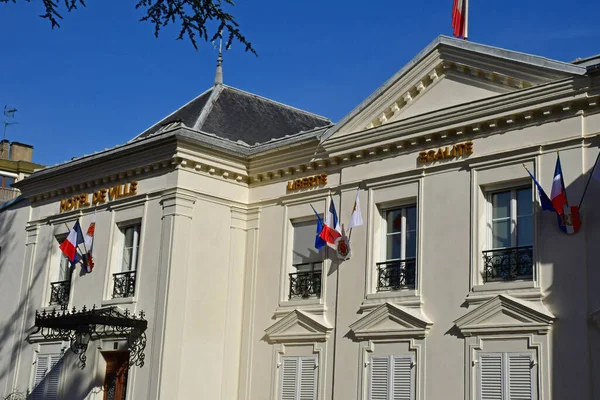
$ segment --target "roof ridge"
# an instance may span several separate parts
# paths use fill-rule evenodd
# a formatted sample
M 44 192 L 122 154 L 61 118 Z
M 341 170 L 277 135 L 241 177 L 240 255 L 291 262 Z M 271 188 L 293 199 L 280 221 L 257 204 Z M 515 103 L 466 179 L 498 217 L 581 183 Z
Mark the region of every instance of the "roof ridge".
M 196 121 L 192 127 L 192 129 L 200 131 L 212 109 L 214 105 L 218 99 L 223 90 L 224 85 L 220 83 L 213 86 L 213 90 Z
M 295 111 L 301 113 L 311 116 L 320 118 L 327 121 L 332 122 L 329 118 L 315 113 L 304 110 L 290 105 L 253 93 L 231 86 L 225 84 L 221 84 L 226 88 L 236 91 L 249 96 L 255 97 L 260 99 Z
M 144 130 L 133 138 L 128 141 L 133 141 L 137 139 L 145 133 L 153 128 L 162 122 L 178 112 L 190 104 L 214 89 L 214 86 L 213 86 L 204 91 L 200 94 L 181 106 L 166 116 L 165 116 Z

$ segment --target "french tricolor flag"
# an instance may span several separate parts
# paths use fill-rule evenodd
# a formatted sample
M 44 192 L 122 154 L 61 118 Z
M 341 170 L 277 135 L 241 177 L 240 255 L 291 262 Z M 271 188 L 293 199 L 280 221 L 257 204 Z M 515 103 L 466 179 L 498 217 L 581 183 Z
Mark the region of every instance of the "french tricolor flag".
M 63 253 L 69 260 L 71 263 L 75 263 L 78 258 L 77 249 L 78 245 L 84 243 L 84 239 L 81 227 L 78 219 L 70 231 L 66 239 L 61 243 L 59 247 Z
M 455 37 L 467 39 L 467 20 L 468 4 L 468 0 L 454 0 L 453 4 L 452 13 L 452 21 L 453 33 Z
M 560 160 L 558 155 L 556 164 L 551 192 L 551 200 L 555 211 L 561 216 L 564 212 L 564 208 L 568 207 L 568 203 L 566 193 Z
M 341 229 L 333 200 L 331 198 L 328 212 L 325 223 L 324 223 L 319 215 L 313 207 L 313 210 L 318 218 L 315 244 L 315 248 L 321 250 L 326 245 L 333 249 L 337 248 L 336 240 L 341 237 Z

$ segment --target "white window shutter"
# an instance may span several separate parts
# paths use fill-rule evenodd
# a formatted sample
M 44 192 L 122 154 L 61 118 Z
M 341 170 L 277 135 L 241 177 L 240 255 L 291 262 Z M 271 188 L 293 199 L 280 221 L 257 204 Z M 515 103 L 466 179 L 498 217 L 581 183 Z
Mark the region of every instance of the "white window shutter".
M 371 368 L 370 379 L 369 400 L 389 400 L 389 386 L 390 364 L 390 357 L 372 357 L 370 367 Z
M 316 361 L 316 357 L 300 357 L 300 370 L 299 389 L 299 393 L 298 400 L 316 400 L 317 367 Z
M 479 358 L 479 371 L 480 400 L 503 400 L 503 392 L 502 353 L 489 353 L 485 354 L 481 354 Z
M 50 357 L 50 369 L 46 378 L 46 400 L 54 400 L 58 399 L 60 379 L 60 374 L 62 366 L 62 356 L 59 354 L 51 354 Z
M 45 384 L 44 379 L 48 371 L 50 363 L 50 355 L 38 355 L 34 368 L 35 368 L 33 385 L 31 394 L 30 398 L 33 400 L 41 400 L 45 399 L 46 395 Z
M 282 357 L 281 374 L 281 393 L 280 400 L 296 400 L 297 391 L 298 371 L 298 363 L 299 361 L 297 357 Z
M 392 389 L 392 400 L 414 400 L 413 356 L 393 356 L 392 359 L 393 364 Z
M 507 354 L 508 364 L 508 386 L 509 400 L 533 400 L 532 375 L 532 354 Z
M 34 379 L 30 400 L 54 400 L 58 399 L 60 379 L 60 374 L 62 366 L 62 355 L 58 353 L 53 354 L 38 354 L 35 366 Z

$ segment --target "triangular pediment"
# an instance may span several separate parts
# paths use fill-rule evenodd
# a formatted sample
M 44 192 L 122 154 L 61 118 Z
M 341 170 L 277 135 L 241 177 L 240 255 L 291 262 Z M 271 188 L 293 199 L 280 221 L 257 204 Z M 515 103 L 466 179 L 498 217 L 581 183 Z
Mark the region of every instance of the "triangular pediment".
M 452 107 L 465 104 L 551 82 L 573 75 L 581 75 L 585 73 L 585 68 L 571 64 L 451 38 L 440 36 L 422 51 L 412 60 L 327 132 L 321 140 L 333 139 L 355 132 L 365 131 L 394 122 Z
M 280 343 L 300 341 L 325 341 L 328 337 L 332 327 L 319 317 L 311 315 L 302 311 L 295 309 L 283 317 L 265 330 L 265 332 L 270 341 Z
M 541 303 L 522 300 L 506 295 L 499 295 L 474 309 L 455 321 L 456 327 L 460 330 L 463 335 L 468 336 L 476 334 L 494 334 L 500 332 L 528 332 L 547 333 L 551 326 L 555 318 Z
M 411 337 L 424 337 L 433 323 L 418 309 L 412 309 L 400 306 L 390 303 L 385 303 L 367 314 L 349 326 L 358 340 L 376 338 Z

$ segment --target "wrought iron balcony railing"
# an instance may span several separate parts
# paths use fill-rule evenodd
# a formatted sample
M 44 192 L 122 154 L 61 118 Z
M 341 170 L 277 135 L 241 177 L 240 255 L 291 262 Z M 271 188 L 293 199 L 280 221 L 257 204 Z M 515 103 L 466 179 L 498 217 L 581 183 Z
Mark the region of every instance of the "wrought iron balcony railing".
M 527 280 L 533 278 L 533 246 L 523 246 L 521 247 L 508 248 L 491 250 L 483 252 L 484 266 L 484 282 L 502 281 L 509 280 Z
M 117 273 L 113 274 L 113 281 L 114 281 L 112 298 L 122 298 L 133 297 L 135 293 L 136 273 L 135 269 L 134 271 L 129 271 Z
M 289 299 L 305 299 L 313 297 L 319 298 L 321 294 L 321 280 L 322 272 L 319 270 L 315 271 L 299 272 L 289 274 L 290 283 L 289 294 Z
M 389 261 L 377 263 L 377 292 L 414 288 L 416 276 L 416 258 L 409 258 L 411 259 Z
M 61 306 L 62 309 L 66 309 L 68 307 L 70 291 L 70 280 L 64 280 L 66 281 L 50 282 L 51 289 L 49 305 L 53 306 Z

